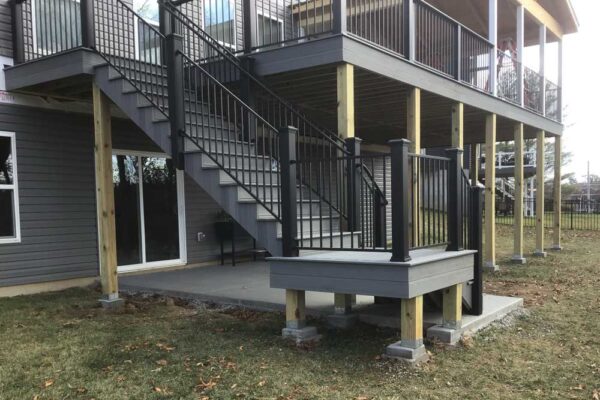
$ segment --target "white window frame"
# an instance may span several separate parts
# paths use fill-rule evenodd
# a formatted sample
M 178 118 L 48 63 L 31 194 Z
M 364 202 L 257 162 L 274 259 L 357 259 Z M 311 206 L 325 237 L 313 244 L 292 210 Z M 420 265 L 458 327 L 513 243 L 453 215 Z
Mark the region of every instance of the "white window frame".
M 237 26 L 237 20 L 238 16 L 237 9 L 237 4 L 234 0 L 233 5 L 233 43 L 229 43 L 221 41 L 216 38 L 212 38 L 219 44 L 230 49 L 234 52 L 236 52 L 238 47 Z M 201 26 L 204 31 L 207 31 L 206 25 L 205 14 L 205 7 L 204 9 L 205 2 L 202 2 Z
M 140 230 L 142 258 L 142 263 L 121 266 L 117 266 L 117 273 L 127 273 L 155 269 L 182 266 L 187 264 L 187 243 L 185 207 L 185 195 L 184 174 L 182 170 L 176 169 L 176 181 L 178 217 L 179 253 L 180 255 L 178 259 L 166 260 L 147 262 L 146 257 L 145 222 L 143 217 L 144 213 L 142 169 L 141 157 L 154 157 L 170 159 L 171 157 L 165 153 L 124 150 L 120 149 L 114 149 L 111 155 L 132 156 L 138 158 L 138 168 L 137 172 L 139 177 L 138 192 L 138 201 L 140 217 Z
M 258 28 L 259 24 L 258 17 L 260 16 L 269 20 L 275 22 L 281 26 L 280 33 L 280 39 L 282 43 L 285 39 L 284 24 L 284 20 L 276 16 L 272 16 L 271 13 L 268 13 L 261 9 L 257 9 L 257 22 L 256 20 L 257 31 L 258 33 Z M 258 46 L 264 46 L 277 45 L 277 43 L 270 44 L 266 45 L 264 43 L 260 43 L 265 37 L 257 37 L 257 41 L 259 41 Z M 263 36 L 264 34 L 266 32 L 263 32 Z
M 0 184 L 0 190 L 13 190 L 13 216 L 15 235 L 14 237 L 0 237 L 0 244 L 17 243 L 21 243 L 21 232 L 20 219 L 19 198 L 18 177 L 17 164 L 16 139 L 15 132 L 10 132 L 0 131 L 0 137 L 8 137 L 11 142 L 11 155 L 13 179 L 13 184 Z

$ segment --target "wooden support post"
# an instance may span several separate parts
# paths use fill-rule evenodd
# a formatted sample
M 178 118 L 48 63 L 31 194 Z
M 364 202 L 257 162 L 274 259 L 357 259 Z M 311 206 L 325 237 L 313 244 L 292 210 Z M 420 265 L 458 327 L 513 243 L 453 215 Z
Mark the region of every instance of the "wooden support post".
M 554 209 L 553 228 L 553 241 L 552 250 L 562 250 L 561 243 L 561 207 L 562 203 L 561 198 L 561 163 L 561 136 L 555 136 L 554 151 L 555 152 L 554 159 L 554 171 L 553 194 L 553 205 Z
M 355 137 L 354 102 L 354 66 L 346 63 L 337 66 L 337 106 L 338 128 L 338 135 L 345 139 Z
M 496 114 L 489 114 L 486 118 L 486 134 L 485 155 L 486 159 L 485 166 L 485 254 L 485 260 L 484 267 L 491 270 L 499 270 L 496 264 L 495 249 L 495 170 L 496 148 Z
M 452 105 L 452 134 L 451 147 L 457 149 L 464 150 L 464 104 L 459 102 Z M 460 166 L 463 167 L 464 165 L 463 157 L 461 154 L 460 159 Z
M 462 326 L 462 294 L 463 284 L 457 284 L 443 290 L 443 327 L 451 329 L 460 329 Z
M 401 304 L 401 344 L 403 347 L 415 349 L 421 347 L 423 344 L 423 296 L 418 296 L 410 299 L 402 299 Z
M 540 257 L 546 257 L 546 252 L 544 251 L 545 209 L 545 196 L 544 192 L 545 178 L 545 131 L 538 131 L 536 142 L 536 192 L 536 249 L 533 256 Z
M 96 192 L 99 258 L 99 265 L 103 294 L 107 297 L 103 300 L 108 303 L 118 301 L 117 255 L 116 250 L 116 235 L 114 189 L 113 184 L 111 123 L 110 102 L 94 81 L 93 89 L 94 134 Z
M 471 154 L 470 167 L 469 172 L 470 170 L 471 185 L 474 186 L 478 185 L 479 181 L 480 156 L 480 145 L 475 143 L 471 145 Z
M 409 153 L 419 154 L 421 151 L 421 88 L 411 88 L 409 92 L 407 104 L 407 138 L 410 142 Z M 420 210 L 420 202 L 419 171 L 418 164 L 415 159 L 412 166 L 412 174 L 410 186 L 412 207 L 412 214 L 410 218 L 410 230 L 412 237 L 412 241 L 413 245 L 418 245 L 420 236 L 419 222 Z
M 524 181 L 524 127 L 522 123 L 517 123 L 514 128 L 515 156 L 514 179 L 514 228 L 514 247 L 512 260 L 514 263 L 523 264 L 527 262 L 523 255 L 523 236 L 524 218 L 523 201 L 524 189 L 523 185 Z
M 303 329 L 306 325 L 305 302 L 305 291 L 286 289 L 286 327 L 290 329 Z

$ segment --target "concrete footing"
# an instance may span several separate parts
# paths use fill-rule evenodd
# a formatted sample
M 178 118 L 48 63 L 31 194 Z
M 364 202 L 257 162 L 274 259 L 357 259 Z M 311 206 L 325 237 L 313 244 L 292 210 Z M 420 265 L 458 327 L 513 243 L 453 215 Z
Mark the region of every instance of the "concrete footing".
M 383 357 L 399 360 L 410 364 L 414 364 L 427 361 L 429 357 L 425 348 L 424 344 L 414 347 L 408 347 L 403 345 L 402 340 L 386 347 L 386 351 Z
M 103 309 L 108 310 L 117 310 L 123 307 L 125 302 L 124 299 L 117 297 L 113 298 L 101 298 L 99 301 Z
M 298 329 L 286 327 L 282 331 L 282 335 L 284 338 L 293 339 L 298 344 L 317 341 L 322 337 L 318 333 L 316 327 L 306 326 Z
M 338 329 L 348 329 L 354 326 L 358 321 L 358 314 L 333 314 L 327 316 L 327 322 L 330 327 Z
M 522 265 L 526 264 L 526 258 L 520 255 L 515 255 L 511 258 L 511 262 L 514 264 Z
M 492 272 L 496 272 L 500 270 L 499 266 L 495 264 L 496 263 L 490 261 L 486 261 L 484 264 L 483 269 Z
M 553 245 L 550 249 L 553 251 L 562 251 L 563 249 L 563 247 L 559 245 Z
M 534 257 L 542 258 L 546 258 L 547 256 L 547 252 L 540 250 L 536 250 L 533 254 Z
M 463 331 L 460 329 L 453 329 L 440 325 L 436 325 L 427 329 L 427 337 L 428 339 L 437 341 L 445 344 L 454 345 L 458 343 L 462 336 Z

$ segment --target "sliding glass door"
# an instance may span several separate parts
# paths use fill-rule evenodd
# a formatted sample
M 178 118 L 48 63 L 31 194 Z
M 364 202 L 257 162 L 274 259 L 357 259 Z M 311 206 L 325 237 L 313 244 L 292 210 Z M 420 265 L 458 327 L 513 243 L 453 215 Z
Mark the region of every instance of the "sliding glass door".
M 115 210 L 117 245 L 117 260 L 120 271 L 124 271 L 183 263 L 185 258 L 185 250 L 183 234 L 184 221 L 183 192 L 180 172 L 176 171 L 170 159 L 161 156 L 136 154 L 132 155 L 125 152 L 113 155 L 113 179 L 115 198 Z

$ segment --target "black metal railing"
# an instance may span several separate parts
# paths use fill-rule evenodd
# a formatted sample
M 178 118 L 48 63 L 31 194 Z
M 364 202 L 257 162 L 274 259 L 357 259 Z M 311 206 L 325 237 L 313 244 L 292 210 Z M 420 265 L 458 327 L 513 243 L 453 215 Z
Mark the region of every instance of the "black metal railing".
M 488 84 L 490 77 L 490 73 L 494 47 L 490 42 L 477 34 L 463 27 L 460 30 L 460 81 L 482 91 L 491 92 L 491 89 Z
M 165 37 L 154 24 L 148 21 L 132 10 L 130 6 L 120 0 L 82 0 L 93 4 L 93 26 L 95 49 L 113 68 L 116 72 L 125 79 L 142 95 L 162 113 L 167 117 L 169 113 L 167 75 L 167 67 L 163 60 L 163 52 L 165 48 Z
M 334 28 L 334 20 L 332 16 L 332 8 L 333 2 L 325 1 L 285 0 L 245 0 L 243 9 L 244 17 L 243 30 L 244 44 L 243 48 L 246 53 L 257 49 L 310 38 L 323 34 L 332 32 Z
M 537 113 L 542 114 L 543 112 L 543 95 L 544 81 L 542 76 L 525 65 L 524 70 L 524 101 L 523 103 L 526 108 Z
M 497 57 L 498 66 L 497 67 L 497 96 L 514 104 L 520 104 L 520 88 L 519 81 L 521 64 L 516 58 L 504 51 L 498 50 Z
M 405 25 L 403 0 L 346 0 L 347 6 L 346 12 L 347 16 L 347 32 L 348 32 L 362 39 L 401 55 L 405 55 Z
M 545 114 L 547 117 L 556 121 L 561 121 L 561 113 L 562 109 L 561 100 L 561 88 L 556 84 L 547 79 L 546 78 L 545 99 Z
M 574 200 L 562 200 L 561 205 L 561 225 L 564 229 L 575 230 L 587 230 L 596 231 L 600 230 L 600 201 L 583 198 Z M 506 197 L 502 197 L 498 196 L 496 202 L 496 223 L 500 225 L 514 225 L 514 199 Z M 535 227 L 537 219 L 536 210 L 536 198 L 525 198 L 523 201 L 524 205 L 523 223 L 525 227 Z M 554 203 L 552 199 L 547 199 L 544 203 L 544 213 L 543 218 L 545 228 L 552 228 L 554 225 Z

